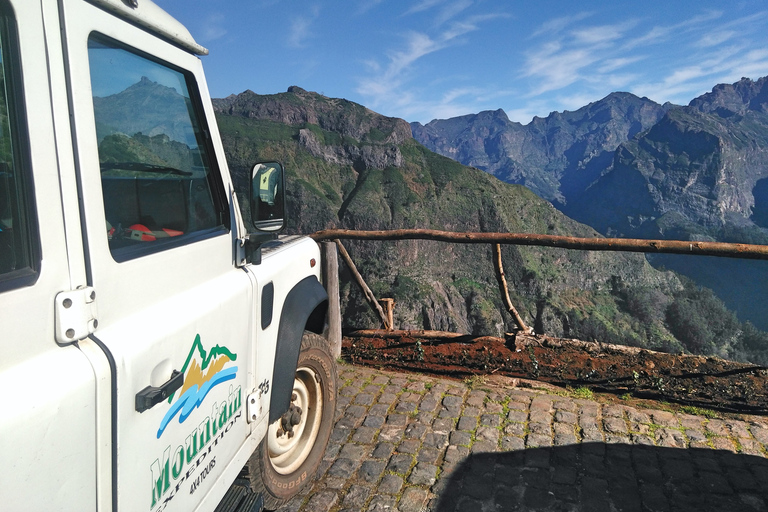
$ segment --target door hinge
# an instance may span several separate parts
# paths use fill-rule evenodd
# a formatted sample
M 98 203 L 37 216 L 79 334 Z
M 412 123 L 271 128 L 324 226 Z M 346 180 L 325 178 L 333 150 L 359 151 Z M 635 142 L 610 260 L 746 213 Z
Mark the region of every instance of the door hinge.
M 95 290 L 91 287 L 83 287 L 72 291 L 60 292 L 55 299 L 55 319 L 56 327 L 55 332 L 56 342 L 63 345 L 72 343 L 85 338 L 94 332 L 98 326 Z
M 236 241 L 236 266 L 241 267 L 245 266 L 247 264 L 246 249 L 246 244 L 247 238 L 237 238 Z

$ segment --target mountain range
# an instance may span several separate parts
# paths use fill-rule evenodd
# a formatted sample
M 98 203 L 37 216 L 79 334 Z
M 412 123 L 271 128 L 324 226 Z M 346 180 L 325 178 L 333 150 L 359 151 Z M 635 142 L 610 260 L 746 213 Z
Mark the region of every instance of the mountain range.
M 528 187 L 504 182 L 474 166 L 466 166 L 429 150 L 411 136 L 411 127 L 403 120 L 382 116 L 354 103 L 291 87 L 284 93 L 263 96 L 250 91 L 213 101 L 219 128 L 242 209 L 248 212 L 247 191 L 250 168 L 256 161 L 279 160 L 287 167 L 288 232 L 309 233 L 328 228 L 369 229 L 428 228 L 456 231 L 527 232 L 589 237 L 601 236 L 595 229 L 570 218 L 531 190 L 536 161 L 561 168 L 560 177 L 582 170 L 601 175 L 593 169 L 630 136 L 642 134 L 665 117 L 672 108 L 622 94 L 611 95 L 615 105 L 596 105 L 580 114 L 590 125 L 565 134 L 569 116 L 562 114 L 559 129 L 540 120 L 538 140 L 558 140 L 562 150 L 573 149 L 564 157 L 550 147 L 529 158 L 520 175 L 532 176 Z M 539 332 L 674 351 L 688 351 L 756 361 L 768 360 L 767 335 L 748 323 L 740 323 L 715 295 L 672 271 L 654 269 L 642 255 L 505 246 L 502 255 L 512 298 L 525 320 Z M 448 330 L 474 334 L 500 334 L 515 328 L 502 303 L 492 265 L 490 245 L 455 245 L 413 240 L 397 242 L 344 242 L 377 297 L 392 297 L 396 300 L 395 323 L 399 328 Z M 342 315 L 345 328 L 373 327 L 378 323 L 347 271 L 342 272 Z M 499 133 L 498 140 L 514 138 L 501 133 L 510 122 L 499 111 L 482 116 L 494 125 L 483 133 Z M 577 198 L 563 193 L 556 179 L 535 178 L 562 196 L 558 204 L 565 204 Z M 521 148 L 534 142 L 517 127 Z M 615 113 L 631 110 L 636 119 L 628 121 Z M 600 145 L 586 147 L 584 137 Z
M 609 236 L 768 243 L 768 76 L 755 81 L 745 78 L 733 84 L 716 85 L 710 92 L 692 100 L 688 106 L 664 105 L 626 93 L 615 93 L 573 112 L 556 112 L 525 125 L 511 122 L 501 110 L 411 125 L 415 139 L 432 150 L 495 175 L 506 182 L 524 184 L 567 215 Z M 651 258 L 655 265 L 675 269 L 711 288 L 743 318 L 768 329 L 768 317 L 763 310 L 768 301 L 768 263 L 716 259 L 666 256 Z

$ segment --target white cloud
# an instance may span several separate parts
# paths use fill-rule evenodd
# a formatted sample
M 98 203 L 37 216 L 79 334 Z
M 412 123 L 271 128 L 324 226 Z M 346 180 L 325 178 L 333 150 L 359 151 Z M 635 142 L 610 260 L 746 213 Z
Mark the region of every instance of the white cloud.
M 542 24 L 540 28 L 535 31 L 531 37 L 535 37 L 543 35 L 549 35 L 551 36 L 556 35 L 570 25 L 587 18 L 593 15 L 593 13 L 587 12 L 582 12 L 574 15 L 556 18 Z
M 227 34 L 227 30 L 224 27 L 226 23 L 225 15 L 221 13 L 213 13 L 208 16 L 205 21 L 204 24 L 201 37 L 201 41 L 205 42 L 209 42 L 220 38 Z
M 721 31 L 704 34 L 699 40 L 697 46 L 704 48 L 706 48 L 720 45 L 727 41 L 731 40 L 736 34 L 734 31 Z
M 312 39 L 315 35 L 312 30 L 312 26 L 319 16 L 319 8 L 316 6 L 311 9 L 309 13 L 304 15 L 298 15 L 293 17 L 288 34 L 287 43 L 289 47 L 298 48 L 304 48 L 307 44 L 308 40 Z

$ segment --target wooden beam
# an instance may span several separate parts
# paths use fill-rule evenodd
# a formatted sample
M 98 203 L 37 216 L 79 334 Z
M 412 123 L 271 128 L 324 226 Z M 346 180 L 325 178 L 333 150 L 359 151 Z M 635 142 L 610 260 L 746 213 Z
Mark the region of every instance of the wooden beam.
M 551 247 L 582 250 L 678 254 L 768 260 L 768 246 L 747 244 L 712 242 L 610 238 L 588 238 L 520 233 L 496 233 L 466 232 L 462 233 L 425 229 L 413 229 L 366 231 L 331 229 L 317 232 L 309 236 L 317 241 L 331 239 L 382 240 L 395 240 L 418 239 L 467 244 L 485 243 Z
M 533 330 L 527 326 L 522 318 L 512 303 L 509 293 L 502 262 L 501 253 L 501 247 L 498 243 L 493 245 L 494 265 L 499 286 L 502 297 L 509 313 L 512 315 L 521 331 L 527 334 L 532 334 Z
M 344 260 L 353 276 L 365 295 L 369 303 L 378 314 L 381 321 L 385 329 L 389 329 L 392 327 L 388 323 L 386 316 L 383 311 L 373 292 L 369 288 L 357 269 L 352 259 L 339 239 L 334 240 L 338 248 L 340 254 Z
M 328 331 L 326 337 L 329 343 L 332 356 L 337 359 L 341 354 L 342 335 L 341 322 L 338 264 L 338 256 L 336 243 L 330 242 L 321 242 L 322 257 L 323 281 L 329 298 L 328 315 Z

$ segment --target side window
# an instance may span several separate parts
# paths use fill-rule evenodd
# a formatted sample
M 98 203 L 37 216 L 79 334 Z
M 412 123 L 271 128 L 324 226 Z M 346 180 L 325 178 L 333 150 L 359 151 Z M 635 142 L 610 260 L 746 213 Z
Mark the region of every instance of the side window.
M 111 253 L 116 260 L 121 261 L 188 240 L 194 235 L 200 236 L 217 232 L 226 227 L 227 210 L 221 199 L 220 187 L 211 168 L 205 127 L 198 112 L 193 78 L 181 71 L 97 36 L 89 38 L 89 57 L 104 205 L 106 217 L 105 222 Z
M 18 128 L 19 116 L 15 109 L 20 99 L 15 93 L 20 77 L 20 70 L 14 53 L 10 51 L 14 33 L 14 22 L 6 13 L 5 4 L 0 4 L 0 290 L 15 286 L 8 282 L 15 278 L 34 275 L 39 261 L 33 238 L 34 229 L 30 196 L 28 194 L 26 176 L 21 159 L 23 153 L 21 133 Z

